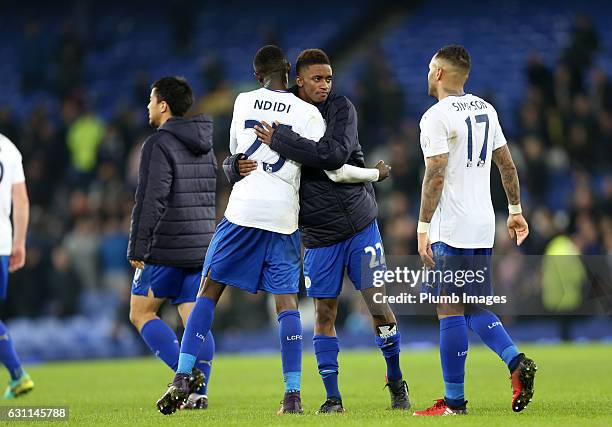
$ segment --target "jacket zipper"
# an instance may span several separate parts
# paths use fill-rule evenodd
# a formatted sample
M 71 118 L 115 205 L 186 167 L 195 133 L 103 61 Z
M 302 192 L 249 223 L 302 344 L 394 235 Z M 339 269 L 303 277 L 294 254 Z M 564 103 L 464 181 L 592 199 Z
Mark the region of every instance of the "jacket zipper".
M 351 228 L 353 235 L 357 231 L 354 225 L 351 220 L 350 216 L 337 192 L 333 183 L 331 183 L 331 188 L 343 212 L 345 217 Z

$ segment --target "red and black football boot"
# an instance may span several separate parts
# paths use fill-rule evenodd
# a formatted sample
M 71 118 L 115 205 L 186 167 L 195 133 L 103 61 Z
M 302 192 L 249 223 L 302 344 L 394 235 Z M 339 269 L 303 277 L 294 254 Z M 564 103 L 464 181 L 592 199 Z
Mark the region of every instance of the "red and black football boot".
M 462 407 L 458 408 L 452 408 L 447 405 L 444 399 L 438 399 L 432 406 L 424 410 L 414 412 L 412 416 L 444 416 L 463 415 L 467 415 L 467 407 L 466 409 L 467 400 Z
M 515 412 L 521 412 L 531 402 L 534 392 L 534 380 L 537 369 L 538 369 L 534 361 L 522 355 L 522 359 L 512 373 L 510 378 L 513 391 L 512 404 L 512 410 Z

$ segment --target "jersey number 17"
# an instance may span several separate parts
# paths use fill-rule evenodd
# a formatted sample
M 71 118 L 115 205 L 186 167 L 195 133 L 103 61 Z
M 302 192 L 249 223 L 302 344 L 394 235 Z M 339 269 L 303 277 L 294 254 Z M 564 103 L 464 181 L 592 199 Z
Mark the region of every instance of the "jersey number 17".
M 477 124 L 485 123 L 485 128 L 484 139 L 482 147 L 477 164 L 476 165 L 478 168 L 484 166 L 486 160 L 488 139 L 489 127 L 489 118 L 487 114 L 475 115 L 475 120 Z M 472 122 L 470 117 L 468 116 L 465 121 L 467 125 L 468 131 L 467 154 L 467 163 L 466 167 L 472 167 L 473 165 L 472 157 L 473 149 Z

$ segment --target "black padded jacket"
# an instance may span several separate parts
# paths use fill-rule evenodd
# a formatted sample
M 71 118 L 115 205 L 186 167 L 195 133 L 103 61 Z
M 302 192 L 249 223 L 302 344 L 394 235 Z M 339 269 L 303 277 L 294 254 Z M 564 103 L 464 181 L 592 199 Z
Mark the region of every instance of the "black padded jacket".
M 200 268 L 215 228 L 215 198 L 217 167 L 212 145 L 213 125 L 211 117 L 201 115 L 191 118 L 173 117 L 166 121 L 154 134 L 147 138 L 142 148 L 140 162 L 139 177 L 132 216 L 127 257 L 131 260 L 141 260 L 146 263 L 186 268 Z

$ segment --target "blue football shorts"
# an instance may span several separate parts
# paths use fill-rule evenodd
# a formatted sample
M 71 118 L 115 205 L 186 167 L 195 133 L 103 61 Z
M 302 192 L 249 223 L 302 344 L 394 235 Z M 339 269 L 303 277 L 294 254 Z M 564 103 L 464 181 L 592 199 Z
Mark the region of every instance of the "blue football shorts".
M 150 288 L 155 297 L 169 299 L 173 305 L 191 302 L 195 302 L 198 293 L 201 277 L 199 268 L 183 268 L 157 265 L 145 264 L 144 269 L 136 269 L 132 284 L 131 294 L 134 295 L 147 296 Z
M 375 220 L 365 228 L 348 239 L 326 247 L 309 248 L 305 249 L 304 266 L 305 285 L 308 297 L 319 298 L 335 298 L 340 294 L 345 271 L 346 271 L 356 290 L 364 290 L 373 287 L 373 276 L 375 271 L 386 270 L 384 249 L 377 221 Z
M 4 256 L 0 256 L 0 299 L 6 299 L 7 295 L 8 283 L 8 278 L 9 272 L 8 270 L 10 257 L 8 254 Z
M 436 265 L 431 269 L 426 270 L 426 275 L 421 287 L 421 293 L 426 293 L 434 295 L 452 295 L 493 296 L 492 277 L 492 248 L 469 249 L 453 247 L 443 242 L 436 242 L 432 245 L 433 259 Z
M 261 229 L 236 225 L 223 218 L 217 227 L 207 251 L 202 272 L 202 276 L 208 276 L 216 282 L 234 287 L 254 293 L 260 290 L 273 294 L 296 294 L 299 290 L 301 251 L 299 230 L 287 235 Z

